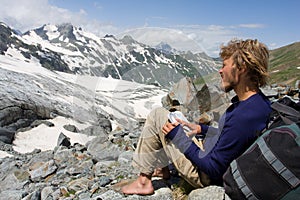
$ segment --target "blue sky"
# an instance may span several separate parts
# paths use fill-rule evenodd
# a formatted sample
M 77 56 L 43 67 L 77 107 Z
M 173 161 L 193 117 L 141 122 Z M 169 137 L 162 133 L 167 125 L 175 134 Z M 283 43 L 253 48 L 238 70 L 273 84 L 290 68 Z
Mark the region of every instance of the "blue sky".
M 253 0 L 251 1 L 235 0 L 142 0 L 0 0 L 0 21 L 3 21 L 14 28 L 24 31 L 41 26 L 48 23 L 56 23 L 70 22 L 75 25 L 101 36 L 108 34 L 118 35 L 129 30 L 142 29 L 149 32 L 149 28 L 160 28 L 161 35 L 173 36 L 165 30 L 176 30 L 178 34 L 184 35 L 194 41 L 203 51 L 212 56 L 216 56 L 220 45 L 235 37 L 240 38 L 256 38 L 268 45 L 270 49 L 277 48 L 295 42 L 300 41 L 300 1 L 296 0 Z M 145 43 L 152 45 L 159 40 L 155 41 L 150 39 L 151 32 L 146 36 L 142 36 L 134 32 L 135 39 Z M 159 34 L 152 32 L 153 37 L 158 37 Z

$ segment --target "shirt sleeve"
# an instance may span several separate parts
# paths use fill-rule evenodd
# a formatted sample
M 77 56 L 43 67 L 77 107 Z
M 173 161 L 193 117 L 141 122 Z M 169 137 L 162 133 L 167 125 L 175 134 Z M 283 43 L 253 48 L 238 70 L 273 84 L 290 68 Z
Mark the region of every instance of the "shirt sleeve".
M 209 126 L 204 124 L 199 123 L 199 124 L 201 128 L 201 134 L 206 135 L 206 134 L 208 130 Z
M 199 170 L 205 173 L 212 179 L 219 179 L 223 174 L 226 170 L 232 160 L 237 157 L 239 152 L 243 152 L 247 143 L 250 141 L 253 141 L 253 138 L 247 138 L 247 134 L 243 135 L 240 128 L 241 126 L 237 126 L 233 124 L 228 123 L 222 130 L 222 137 L 218 140 L 213 148 L 208 152 L 203 151 L 190 139 L 192 138 L 187 137 L 181 125 L 176 126 L 166 137 L 172 140 L 174 144 L 192 163 L 196 165 Z

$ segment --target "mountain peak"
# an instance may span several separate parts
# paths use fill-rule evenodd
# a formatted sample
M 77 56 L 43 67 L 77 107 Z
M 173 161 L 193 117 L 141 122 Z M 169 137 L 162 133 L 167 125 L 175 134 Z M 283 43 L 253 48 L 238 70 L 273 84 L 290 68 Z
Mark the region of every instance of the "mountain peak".
M 62 35 L 71 40 L 76 40 L 76 38 L 74 34 L 74 26 L 72 24 L 68 23 L 65 23 L 57 26 L 58 28 L 58 30 L 61 34 Z
M 136 41 L 129 35 L 125 35 L 121 40 L 124 44 L 128 44 L 127 45 L 136 43 Z
M 4 22 L 0 22 L 0 26 L 4 26 L 4 27 L 8 28 L 8 27 Z
M 171 47 L 168 43 L 162 42 L 161 42 L 157 45 L 153 47 L 158 50 L 164 52 L 162 53 L 171 54 L 176 54 L 183 53 Z
M 110 38 L 117 39 L 113 36 L 115 35 L 110 34 L 106 34 L 104 37 L 105 38 Z

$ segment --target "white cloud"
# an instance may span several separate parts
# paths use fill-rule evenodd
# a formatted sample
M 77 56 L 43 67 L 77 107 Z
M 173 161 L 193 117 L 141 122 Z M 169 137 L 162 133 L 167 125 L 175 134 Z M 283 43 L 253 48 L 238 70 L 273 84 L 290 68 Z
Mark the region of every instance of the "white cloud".
M 2 0 L 0 10 L 0 19 L 12 27 L 18 29 L 22 31 L 26 31 L 30 29 L 38 27 L 46 23 L 59 23 L 64 21 L 68 21 L 72 18 L 72 14 L 67 10 L 55 7 L 49 5 L 47 0 L 20 0 L 18 1 Z
M 98 9 L 102 9 L 103 8 L 98 2 L 94 2 L 93 6 L 94 4 L 94 8 L 95 7 Z
M 146 27 L 127 30 L 116 36 L 121 37 L 127 34 L 131 36 L 138 41 L 152 46 L 156 45 L 163 41 L 167 43 L 177 50 L 190 50 L 194 52 L 204 52 L 210 56 L 218 57 L 219 49 L 221 44 L 230 40 L 237 36 L 236 29 L 229 27 L 225 27 L 217 25 L 210 25 L 206 26 L 202 25 L 179 25 L 174 27 L 169 28 L 151 27 Z
M 117 37 L 121 38 L 125 35 L 130 35 L 136 40 L 140 42 L 151 46 L 155 46 L 161 42 L 165 42 L 172 46 L 174 48 L 178 50 L 184 50 L 199 51 L 203 52 L 205 50 L 202 47 L 197 44 L 198 43 L 193 40 L 194 35 L 190 34 L 190 35 L 185 33 L 181 30 L 177 29 L 164 28 L 156 27 L 141 27 L 143 28 L 139 28 L 128 30 L 127 30 L 117 35 Z
M 257 28 L 262 28 L 266 27 L 262 24 L 240 24 L 239 27 L 244 28 L 252 28 L 256 29 Z
M 84 9 L 80 9 L 79 11 L 80 15 L 87 15 L 87 13 Z
M 207 29 L 207 30 L 212 31 L 219 31 L 224 30 L 224 27 L 219 25 L 209 25 Z
M 0 13 L 0 20 L 8 25 L 13 28 L 21 31 L 22 32 L 28 31 L 28 30 L 40 27 L 44 24 L 52 24 L 71 23 L 76 26 L 79 26 L 100 36 L 110 33 L 118 29 L 109 24 L 102 23 L 98 21 L 88 19 L 86 11 L 83 9 L 78 10 L 78 12 L 72 12 L 69 10 L 53 6 L 49 4 L 48 0 L 20 0 L 16 1 L 8 0 L 1 0 Z
M 273 50 L 271 49 L 274 49 L 281 47 L 276 43 L 271 43 L 268 45 L 269 49 Z

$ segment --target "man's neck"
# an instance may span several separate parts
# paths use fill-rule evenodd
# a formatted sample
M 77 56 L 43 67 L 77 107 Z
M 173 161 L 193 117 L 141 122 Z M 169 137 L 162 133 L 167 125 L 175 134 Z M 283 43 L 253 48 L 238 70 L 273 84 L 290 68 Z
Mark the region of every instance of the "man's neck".
M 243 101 L 247 99 L 253 95 L 258 93 L 259 89 L 257 88 L 254 89 L 249 87 L 242 87 L 238 88 L 235 88 L 234 90 L 237 95 L 239 99 L 239 101 Z
M 256 91 L 250 91 L 246 92 L 240 95 L 238 95 L 239 101 L 243 101 L 247 99 L 253 95 L 259 93 Z

